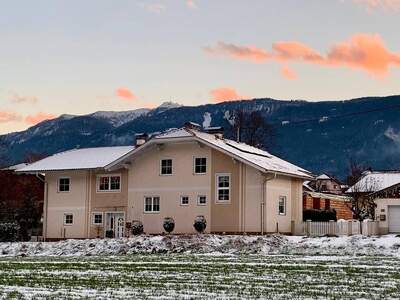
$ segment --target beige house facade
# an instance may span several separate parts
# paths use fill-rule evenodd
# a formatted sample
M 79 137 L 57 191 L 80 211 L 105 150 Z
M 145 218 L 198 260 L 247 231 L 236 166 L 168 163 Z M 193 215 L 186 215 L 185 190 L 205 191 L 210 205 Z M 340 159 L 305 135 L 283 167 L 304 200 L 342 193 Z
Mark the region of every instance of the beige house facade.
M 219 135 L 207 133 L 191 126 L 164 132 L 133 147 L 112 147 L 77 149 L 54 155 L 20 170 L 20 172 L 45 173 L 46 183 L 44 213 L 44 237 L 48 240 L 75 238 L 128 237 L 131 233 L 130 227 L 133 221 L 139 221 L 143 224 L 144 232 L 148 234 L 160 234 L 164 232 L 163 225 L 164 218 L 171 217 L 176 222 L 173 233 L 180 234 L 196 233 L 193 224 L 196 217 L 203 216 L 207 222 L 206 233 L 265 233 L 278 232 L 292 234 L 301 233 L 302 211 L 302 182 L 313 177 L 309 172 L 254 147 L 228 140 Z

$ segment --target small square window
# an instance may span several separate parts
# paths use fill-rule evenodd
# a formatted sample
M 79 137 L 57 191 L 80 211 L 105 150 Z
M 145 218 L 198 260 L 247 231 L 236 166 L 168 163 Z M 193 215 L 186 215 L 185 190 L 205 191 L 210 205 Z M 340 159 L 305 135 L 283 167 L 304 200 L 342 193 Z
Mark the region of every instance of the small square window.
M 278 207 L 278 211 L 279 215 L 286 215 L 286 196 L 280 196 L 279 199 Z
M 58 191 L 61 192 L 69 192 L 70 190 L 70 178 L 59 178 Z
M 187 196 L 181 196 L 181 205 L 185 206 L 189 205 L 189 197 Z
M 172 159 L 164 159 L 162 160 L 161 161 L 161 165 L 160 174 L 163 175 L 172 175 Z
M 93 224 L 95 225 L 99 225 L 103 224 L 103 214 L 101 213 L 93 213 Z
M 207 171 L 207 158 L 195 158 L 194 161 L 194 173 L 197 174 L 205 174 Z
M 73 223 L 73 214 L 64 214 L 64 225 L 72 225 Z
M 199 195 L 198 198 L 198 205 L 206 205 L 207 203 L 207 199 L 205 195 Z

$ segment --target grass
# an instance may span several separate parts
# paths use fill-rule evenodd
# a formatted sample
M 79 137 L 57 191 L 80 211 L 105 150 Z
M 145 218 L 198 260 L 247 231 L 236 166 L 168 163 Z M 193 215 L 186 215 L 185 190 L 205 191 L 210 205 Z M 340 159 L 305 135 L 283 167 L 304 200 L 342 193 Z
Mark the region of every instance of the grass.
M 69 258 L 62 257 L 24 258 L 0 258 L 0 299 L 7 299 L 126 299 L 130 298 L 145 299 L 187 299 L 226 298 L 230 299 L 249 298 L 292 299 L 353 299 L 366 298 L 371 299 L 400 298 L 400 261 L 393 257 L 382 257 L 360 256 L 353 257 L 321 256 L 263 256 L 257 255 L 233 256 L 184 255 L 139 255 L 118 257 L 91 257 Z

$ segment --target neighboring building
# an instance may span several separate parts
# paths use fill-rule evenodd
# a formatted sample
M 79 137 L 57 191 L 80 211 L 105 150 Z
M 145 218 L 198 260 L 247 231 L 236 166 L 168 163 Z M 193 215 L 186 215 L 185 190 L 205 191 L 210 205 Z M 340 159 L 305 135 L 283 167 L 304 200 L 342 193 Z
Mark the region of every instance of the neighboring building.
M 303 191 L 303 209 L 307 209 L 326 210 L 332 209 L 336 211 L 336 215 L 337 219 L 351 220 L 353 219 L 352 204 L 352 198 L 350 197 L 332 194 L 322 193 L 310 191 Z
M 400 233 L 400 171 L 366 171 L 358 182 L 350 188 L 348 189 L 347 193 L 355 195 L 355 194 L 359 194 L 366 198 L 373 200 L 376 205 L 375 212 L 375 218 L 379 223 L 379 229 L 381 234 L 392 233 Z
M 342 188 L 343 184 L 337 179 L 332 176 L 330 176 L 326 174 L 323 174 L 316 177 L 315 180 L 309 182 L 308 184 L 313 190 L 314 191 L 323 193 L 334 194 L 340 195 L 343 194 Z
M 302 211 L 302 181 L 312 179 L 312 174 L 267 152 L 247 145 L 223 138 L 221 132 L 216 128 L 212 128 L 209 133 L 200 131 L 196 124 L 189 124 L 184 128 L 172 130 L 159 134 L 146 141 L 146 135 L 137 136 L 137 147 L 110 147 L 73 150 L 50 156 L 19 171 L 26 172 L 42 172 L 46 174 L 45 221 L 45 238 L 50 239 L 104 237 L 107 232 L 116 237 L 127 236 L 131 221 L 142 221 L 145 233 L 158 234 L 163 232 L 163 221 L 165 217 L 172 217 L 175 221 L 175 233 L 194 233 L 193 223 L 195 218 L 201 214 L 207 221 L 206 232 L 222 232 L 237 233 L 241 232 L 258 233 L 270 232 L 301 233 Z

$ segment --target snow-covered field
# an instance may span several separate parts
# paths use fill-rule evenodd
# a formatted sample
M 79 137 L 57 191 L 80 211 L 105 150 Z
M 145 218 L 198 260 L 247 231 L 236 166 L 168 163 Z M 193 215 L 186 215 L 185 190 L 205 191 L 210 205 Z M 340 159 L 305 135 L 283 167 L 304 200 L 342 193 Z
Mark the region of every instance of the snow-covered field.
M 143 236 L 130 239 L 112 240 L 72 240 L 55 243 L 0 243 L 0 299 L 72 299 L 76 298 L 101 299 L 225 299 L 256 298 L 281 299 L 400 299 L 400 238 L 393 236 L 370 238 L 360 236 L 333 238 L 312 238 L 275 236 L 239 236 L 195 235 L 191 236 Z

